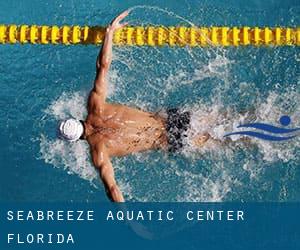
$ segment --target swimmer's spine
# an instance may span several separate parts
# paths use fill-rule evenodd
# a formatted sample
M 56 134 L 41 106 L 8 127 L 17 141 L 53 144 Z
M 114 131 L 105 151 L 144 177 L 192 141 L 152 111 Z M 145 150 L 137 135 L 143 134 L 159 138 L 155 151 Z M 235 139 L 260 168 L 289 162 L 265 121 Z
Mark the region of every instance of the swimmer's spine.
M 119 45 L 154 46 L 189 46 L 193 47 L 200 46 L 244 46 L 248 45 L 259 46 L 300 46 L 300 27 L 277 27 L 273 28 L 265 27 L 261 28 L 257 27 L 176 27 L 151 26 L 149 27 L 127 27 L 117 31 L 114 36 L 114 44 Z M 36 44 L 62 44 L 66 45 L 83 44 L 99 44 L 103 42 L 105 31 L 105 27 L 71 26 L 59 26 L 15 25 L 0 25 L 0 44 L 12 44 L 19 43 L 23 44 L 27 43 Z

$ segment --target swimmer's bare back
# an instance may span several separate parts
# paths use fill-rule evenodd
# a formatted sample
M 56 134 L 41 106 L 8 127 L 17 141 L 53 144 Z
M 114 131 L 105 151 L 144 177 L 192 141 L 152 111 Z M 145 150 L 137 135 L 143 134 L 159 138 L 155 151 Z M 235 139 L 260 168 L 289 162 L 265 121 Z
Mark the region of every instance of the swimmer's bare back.
M 107 151 L 110 156 L 122 156 L 151 149 L 157 149 L 166 146 L 167 141 L 166 139 L 164 122 L 162 118 L 154 116 L 153 114 L 122 105 L 116 104 L 103 103 L 94 105 L 92 109 L 89 110 L 88 116 L 85 122 L 85 126 L 88 131 L 86 138 L 91 146 L 95 146 L 100 143 L 105 145 Z M 89 100 L 89 104 L 92 102 L 98 102 L 97 97 L 98 96 L 90 96 Z
M 122 105 L 116 104 L 111 104 L 106 102 L 107 90 L 107 77 L 112 59 L 112 51 L 113 35 L 116 30 L 125 27 L 127 23 L 120 23 L 128 14 L 127 10 L 113 20 L 107 28 L 103 45 L 96 62 L 96 76 L 93 89 L 90 93 L 88 101 L 88 115 L 84 123 L 85 130 L 83 138 L 87 140 L 90 146 L 93 164 L 99 171 L 100 176 L 105 186 L 108 195 L 111 200 L 117 202 L 123 202 L 124 198 L 115 180 L 113 167 L 111 163 L 110 158 L 114 156 L 122 156 L 136 152 L 165 147 L 167 146 L 167 139 L 164 119 L 147 112 Z

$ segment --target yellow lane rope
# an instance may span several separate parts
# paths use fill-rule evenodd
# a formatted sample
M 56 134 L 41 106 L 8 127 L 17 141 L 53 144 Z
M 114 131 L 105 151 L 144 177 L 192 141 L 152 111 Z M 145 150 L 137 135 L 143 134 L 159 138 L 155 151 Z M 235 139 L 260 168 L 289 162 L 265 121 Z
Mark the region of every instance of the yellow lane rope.
M 181 26 L 177 27 L 151 26 L 145 27 L 137 26 L 135 27 L 127 27 L 115 32 L 114 39 L 114 44 L 119 45 L 152 46 L 189 46 L 193 47 L 198 46 L 243 46 L 247 45 L 260 46 L 300 46 L 300 27 L 206 27 L 185 27 Z M 85 44 L 99 44 L 103 42 L 105 31 L 105 27 L 73 26 L 48 26 L 26 25 L 0 25 L 0 44 L 12 44 L 19 43 L 23 44 L 27 43 L 36 44 L 62 44 L 66 45 Z

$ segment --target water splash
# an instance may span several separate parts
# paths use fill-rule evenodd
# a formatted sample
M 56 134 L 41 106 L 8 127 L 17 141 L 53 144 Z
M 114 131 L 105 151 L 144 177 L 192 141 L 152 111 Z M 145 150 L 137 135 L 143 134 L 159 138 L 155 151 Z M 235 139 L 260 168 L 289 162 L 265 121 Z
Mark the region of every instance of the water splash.
M 242 114 L 232 111 L 228 115 L 223 112 L 223 105 L 219 103 L 211 105 L 200 103 L 192 107 L 183 108 L 192 111 L 192 121 L 188 139 L 183 153 L 185 157 L 179 161 L 169 156 L 165 153 L 139 153 L 128 157 L 113 160 L 117 178 L 125 197 L 130 200 L 147 201 L 164 201 L 168 200 L 185 201 L 219 201 L 228 199 L 227 195 L 232 193 L 233 186 L 237 185 L 241 188 L 242 184 L 237 175 L 232 173 L 237 171 L 236 167 L 237 150 L 242 149 L 247 157 L 239 162 L 240 166 L 238 170 L 240 175 L 248 173 L 253 181 L 258 180 L 264 166 L 269 162 L 274 162 L 281 160 L 286 162 L 291 160 L 296 162 L 300 160 L 297 150 L 300 146 L 300 139 L 290 144 L 273 144 L 253 139 L 249 142 L 259 148 L 259 153 L 254 153 L 252 148 L 236 139 L 236 144 L 224 144 L 223 136 L 226 131 L 231 129 L 234 125 L 253 117 L 253 114 Z M 99 178 L 91 163 L 87 143 L 81 141 L 71 145 L 58 139 L 50 139 L 42 135 L 40 141 L 41 157 L 45 162 L 64 169 L 70 173 L 73 173 L 92 183 Z M 46 112 L 56 118 L 63 118 L 70 114 L 78 114 L 85 109 L 84 97 L 80 97 L 79 92 L 71 95 L 65 94 L 60 98 L 52 103 Z M 276 119 L 276 114 L 282 107 L 274 105 L 279 95 L 270 94 L 266 102 L 258 104 L 255 115 L 257 119 L 263 118 Z M 191 142 L 195 135 L 208 131 L 216 141 L 209 141 L 205 146 L 199 149 Z M 158 185 L 156 194 L 153 187 L 149 193 L 147 182 L 148 180 L 150 187 L 153 180 L 157 181 L 165 179 L 165 183 Z M 166 197 L 159 189 L 163 187 L 164 192 L 169 190 L 173 192 L 175 182 L 178 189 L 174 196 Z M 273 118 L 260 116 L 267 106 L 272 108 Z M 213 167 L 206 173 L 199 170 L 199 166 Z M 252 161 L 253 156 L 257 158 L 259 154 L 263 155 L 260 162 Z M 300 113 L 299 108 L 294 111 L 293 117 Z M 300 101 L 300 95 L 295 95 L 295 101 Z M 164 162 L 163 167 L 160 162 Z M 143 177 L 147 175 L 147 180 Z
M 41 158 L 47 163 L 52 165 L 56 167 L 60 167 L 67 171 L 68 174 L 75 174 L 95 185 L 94 181 L 97 179 L 98 175 L 91 163 L 89 155 L 89 149 L 87 144 L 83 142 L 79 142 L 71 144 L 67 144 L 67 143 L 61 140 L 49 140 L 45 135 L 41 135 L 40 142 L 40 150 Z
M 279 117 L 285 113 L 289 114 L 298 128 L 300 121 L 300 94 L 298 88 L 299 82 L 286 81 L 275 84 L 277 80 L 273 73 L 284 64 L 284 58 L 291 58 L 289 51 L 279 51 L 280 57 L 275 55 L 277 61 L 272 63 L 273 58 L 269 55 L 260 55 L 261 51 L 257 52 L 252 49 L 248 52 L 241 50 L 175 48 L 122 47 L 124 48 L 114 48 L 114 58 L 109 81 L 109 101 L 122 103 L 155 112 L 162 111 L 168 107 L 181 107 L 192 112 L 192 123 L 183 153 L 180 155 L 170 156 L 162 152 L 150 152 L 134 154 L 127 157 L 112 159 L 117 180 L 127 200 L 136 201 L 215 201 L 238 200 L 264 200 L 269 198 L 261 194 L 269 190 L 271 180 L 264 177 L 267 167 L 286 162 L 293 168 L 300 162 L 299 148 L 300 144 L 299 138 L 291 143 L 275 144 L 254 139 L 247 142 L 240 141 L 241 136 L 234 136 L 230 143 L 225 142 L 223 136 L 242 123 L 264 121 L 272 123 L 277 122 Z M 71 146 L 47 134 L 40 137 L 40 157 L 53 166 L 63 169 L 93 183 L 99 183 L 98 176 L 90 162 L 88 146 L 84 141 Z M 52 102 L 45 111 L 44 127 L 53 127 L 58 120 L 71 116 L 83 119 L 86 114 L 86 100 L 88 89 L 85 93 L 73 92 L 66 93 Z M 195 136 L 208 131 L 212 139 L 203 148 L 196 148 L 192 141 Z M 265 77 L 264 86 L 254 81 L 261 74 Z M 170 14 L 174 19 L 185 21 L 180 17 Z M 293 68 L 288 68 L 293 76 Z M 166 13 L 159 9 L 158 13 Z

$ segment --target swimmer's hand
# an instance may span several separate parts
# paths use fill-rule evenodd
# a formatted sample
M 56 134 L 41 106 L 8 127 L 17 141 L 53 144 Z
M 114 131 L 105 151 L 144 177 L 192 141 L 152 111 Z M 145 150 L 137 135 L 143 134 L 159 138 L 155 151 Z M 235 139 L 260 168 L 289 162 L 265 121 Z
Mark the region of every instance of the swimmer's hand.
M 124 27 L 129 24 L 127 23 L 129 22 L 121 23 L 120 23 L 127 15 L 128 17 L 129 11 L 127 10 L 125 11 L 115 18 L 107 28 L 107 32 L 115 32 L 115 31 Z

